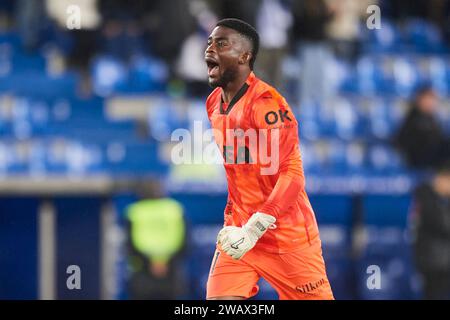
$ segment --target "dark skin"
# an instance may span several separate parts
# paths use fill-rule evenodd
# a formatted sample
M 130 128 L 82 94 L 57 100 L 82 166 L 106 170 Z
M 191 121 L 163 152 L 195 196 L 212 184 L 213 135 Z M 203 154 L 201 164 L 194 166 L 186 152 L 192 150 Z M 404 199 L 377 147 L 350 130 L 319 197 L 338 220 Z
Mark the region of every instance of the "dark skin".
M 210 86 L 214 88 L 219 87 L 223 88 L 222 95 L 224 103 L 229 103 L 243 85 L 251 72 L 249 63 L 252 56 L 252 46 L 250 41 L 235 30 L 222 26 L 218 26 L 212 32 L 208 39 L 208 44 L 205 53 L 205 61 L 208 67 L 208 81 Z
M 222 87 L 222 98 L 225 103 L 229 103 L 243 85 L 251 72 L 249 62 L 252 56 L 250 41 L 241 35 L 236 31 L 227 27 L 219 26 L 214 29 L 208 39 L 208 44 L 205 53 L 205 61 L 208 67 L 208 81 L 210 86 L 214 88 L 217 87 Z M 244 300 L 244 297 L 234 296 L 211 297 L 210 300 Z

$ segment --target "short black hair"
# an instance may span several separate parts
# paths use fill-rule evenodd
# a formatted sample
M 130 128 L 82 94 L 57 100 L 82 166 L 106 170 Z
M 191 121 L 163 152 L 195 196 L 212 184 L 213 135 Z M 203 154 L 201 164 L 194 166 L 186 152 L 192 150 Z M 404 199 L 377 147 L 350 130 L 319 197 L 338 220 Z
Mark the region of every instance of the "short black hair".
M 251 42 L 252 48 L 252 57 L 249 62 L 250 69 L 253 70 L 254 65 L 259 48 L 259 35 L 254 27 L 246 22 L 239 19 L 233 18 L 228 18 L 219 21 L 215 26 L 221 26 L 229 28 L 234 30 L 246 38 Z

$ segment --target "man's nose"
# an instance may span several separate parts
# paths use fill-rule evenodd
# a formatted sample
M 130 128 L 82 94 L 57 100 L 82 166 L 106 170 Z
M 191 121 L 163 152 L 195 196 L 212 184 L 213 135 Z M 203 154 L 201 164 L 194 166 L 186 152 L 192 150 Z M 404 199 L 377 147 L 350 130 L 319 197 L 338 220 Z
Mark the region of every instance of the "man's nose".
M 211 44 L 207 45 L 206 50 L 205 48 L 205 53 L 213 53 L 214 51 L 214 47 L 212 42 Z

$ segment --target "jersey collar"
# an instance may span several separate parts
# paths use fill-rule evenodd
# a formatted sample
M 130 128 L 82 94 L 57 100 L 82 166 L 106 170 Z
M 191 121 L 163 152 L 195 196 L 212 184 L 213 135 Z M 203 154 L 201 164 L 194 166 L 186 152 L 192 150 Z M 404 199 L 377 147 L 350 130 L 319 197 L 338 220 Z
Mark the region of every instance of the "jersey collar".
M 224 111 L 223 104 L 223 100 L 221 96 L 220 109 L 220 114 L 223 114 L 228 115 L 229 113 L 237 102 L 243 97 L 249 88 L 256 78 L 256 77 L 253 71 L 252 71 L 243 85 L 232 99 L 229 104 L 228 108 Z

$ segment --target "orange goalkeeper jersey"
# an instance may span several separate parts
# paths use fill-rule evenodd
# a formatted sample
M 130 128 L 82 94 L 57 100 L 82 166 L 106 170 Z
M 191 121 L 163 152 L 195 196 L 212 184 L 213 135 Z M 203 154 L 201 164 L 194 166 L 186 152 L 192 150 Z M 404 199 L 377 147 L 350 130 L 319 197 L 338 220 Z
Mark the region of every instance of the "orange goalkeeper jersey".
M 207 112 L 213 130 L 216 143 L 222 151 L 228 184 L 228 200 L 224 213 L 224 225 L 243 226 L 252 214 L 259 211 L 277 217 L 276 228 L 268 230 L 254 247 L 268 251 L 282 253 L 306 247 L 320 238 L 314 213 L 305 190 L 305 181 L 299 147 L 298 124 L 290 108 L 283 97 L 275 89 L 259 79 L 252 72 L 242 87 L 228 105 L 222 102 L 222 88 L 217 88 L 211 93 L 206 102 Z

